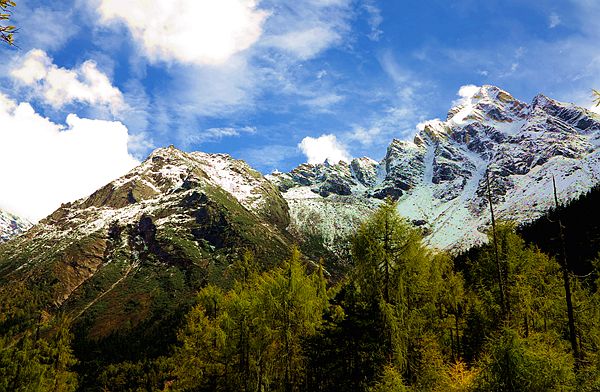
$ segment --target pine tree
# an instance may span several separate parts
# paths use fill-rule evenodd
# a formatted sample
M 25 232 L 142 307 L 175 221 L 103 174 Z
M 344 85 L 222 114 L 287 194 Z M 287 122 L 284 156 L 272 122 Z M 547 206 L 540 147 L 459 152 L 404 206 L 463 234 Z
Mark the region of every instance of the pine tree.
M 309 276 L 301 260 L 299 250 L 293 249 L 291 258 L 280 267 L 262 274 L 242 274 L 232 290 L 225 292 L 211 285 L 199 292 L 199 303 L 188 315 L 186 324 L 179 335 L 181 346 L 174 357 L 174 362 L 177 388 L 218 391 L 225 390 L 254 391 L 258 390 L 295 391 L 304 383 L 306 361 L 302 344 L 305 339 L 315 334 L 322 321 L 323 313 L 328 305 L 328 301 L 323 275 L 320 269 Z M 245 257 L 247 263 L 251 258 Z

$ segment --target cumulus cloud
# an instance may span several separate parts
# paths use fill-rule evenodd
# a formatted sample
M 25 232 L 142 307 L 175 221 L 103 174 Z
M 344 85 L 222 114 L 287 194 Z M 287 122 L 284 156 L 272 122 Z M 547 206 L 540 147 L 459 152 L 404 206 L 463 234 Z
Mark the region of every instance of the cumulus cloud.
M 473 85 L 465 85 L 461 86 L 457 94 L 460 98 L 452 102 L 452 106 L 455 108 L 459 108 L 461 109 L 452 116 L 451 121 L 456 124 L 462 124 L 467 116 L 472 112 L 474 105 L 473 98 L 481 89 L 481 87 Z
M 95 106 L 106 106 L 114 115 L 125 108 L 123 96 L 120 90 L 112 85 L 107 75 L 100 71 L 94 61 L 88 60 L 75 69 L 61 68 L 54 64 L 52 59 L 43 50 L 33 49 L 17 62 L 9 74 L 18 82 L 33 89 L 34 94 L 38 95 L 46 103 L 53 107 L 58 109 L 75 102 L 83 103 Z
M 135 40 L 139 43 L 150 60 L 176 61 L 184 63 L 201 64 L 220 64 L 226 62 L 231 56 L 252 46 L 262 34 L 262 26 L 268 15 L 266 11 L 259 9 L 257 0 L 221 0 L 215 1 L 181 0 L 170 1 L 156 0 L 137 1 L 133 0 L 100 0 L 98 9 L 103 22 L 120 21 L 127 26 Z
M 480 91 L 481 87 L 474 85 L 464 85 L 459 88 L 459 90 L 457 94 L 460 98 L 459 102 L 462 101 L 466 100 L 470 100 L 474 96 Z
M 326 134 L 316 138 L 310 137 L 306 137 L 297 145 L 305 155 L 308 163 L 313 164 L 323 163 L 326 160 L 336 163 L 340 161 L 344 161 L 349 162 L 351 158 L 344 145 L 338 141 L 335 135 L 331 134 Z
M 86 196 L 112 180 L 124 174 L 139 162 L 128 153 L 128 130 L 123 124 L 117 122 L 83 119 L 74 114 L 67 115 L 65 125 L 56 124 L 36 113 L 29 103 L 18 103 L 0 94 L 0 145 L 3 149 L 0 158 L 0 182 L 2 189 L 0 196 L 0 208 L 7 210 L 34 221 L 41 219 L 64 203 Z
M 416 125 L 416 129 L 419 131 L 424 131 L 426 127 L 440 123 L 441 121 L 440 119 L 436 118 L 437 119 L 433 119 L 420 122 Z
M 471 99 L 480 91 L 481 87 L 474 85 L 463 85 L 458 89 L 457 95 L 459 98 L 453 101 L 452 104 L 453 107 L 465 106 L 471 103 Z

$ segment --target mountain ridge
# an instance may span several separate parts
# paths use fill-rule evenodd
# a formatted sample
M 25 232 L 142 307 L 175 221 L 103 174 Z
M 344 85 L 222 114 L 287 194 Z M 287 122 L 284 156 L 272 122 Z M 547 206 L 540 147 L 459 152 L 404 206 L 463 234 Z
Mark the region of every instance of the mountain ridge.
M 378 164 L 371 160 L 366 171 L 354 171 L 349 169 L 363 166 L 356 158 L 349 163 L 303 164 L 288 173 L 275 173 L 267 177 L 277 185 L 288 202 L 298 230 L 312 235 L 319 224 L 315 203 L 325 204 L 330 196 L 340 215 L 351 212 L 357 199 L 373 208 L 377 206 L 378 200 L 388 196 L 398 200 L 400 213 L 416 224 L 423 227 L 427 242 L 436 248 L 458 252 L 486 241 L 485 230 L 488 225 L 485 177 L 490 175 L 493 200 L 498 217 L 522 223 L 532 221 L 550 208 L 553 202 L 550 185 L 552 175 L 556 177 L 559 196 L 562 201 L 567 201 L 592 188 L 600 177 L 600 117 L 584 108 L 558 102 L 539 93 L 529 104 L 520 101 L 498 87 L 486 85 L 451 109 L 445 121 L 437 120 L 427 121 L 411 141 L 392 140 L 384 157 Z M 355 228 L 355 222 L 349 219 L 344 224 L 336 238 L 342 237 Z M 332 217 L 326 213 L 321 218 L 323 231 L 332 225 L 324 223 Z M 300 217 L 309 214 L 310 221 Z
M 6 211 L 0 210 L 0 243 L 6 242 L 11 238 L 24 232 L 28 230 L 33 224 L 27 220 L 23 218 L 17 216 Z
M 256 256 L 258 271 L 271 269 L 289 256 L 291 247 L 298 245 L 306 256 L 304 260 L 310 266 L 323 257 L 326 274 L 334 281 L 348 272 L 348 237 L 388 196 L 397 200 L 399 212 L 422 231 L 429 245 L 455 253 L 484 241 L 489 222 L 485 178 L 489 174 L 492 180 L 492 198 L 497 217 L 523 223 L 542 215 L 554 205 L 551 184 L 553 175 L 557 180 L 560 201 L 565 202 L 595 187 L 600 177 L 600 118 L 582 109 L 538 95 L 531 104 L 522 103 L 500 89 L 488 86 L 450 110 L 448 119 L 427 122 L 411 141 L 393 140 L 380 162 L 364 157 L 347 162 L 300 165 L 288 173 L 261 174 L 247 164 L 226 154 L 185 153 L 171 146 L 154 150 L 139 166 L 84 198 L 65 204 L 25 232 L 0 245 L 0 293 L 8 297 L 20 291 L 34 293 L 36 307 L 48 318 L 61 313 L 73 320 L 76 350 L 82 362 L 92 365 L 98 356 L 118 362 L 165 354 L 161 351 L 174 342 L 181 318 L 194 303 L 198 290 L 209 285 L 231 289 L 247 251 Z

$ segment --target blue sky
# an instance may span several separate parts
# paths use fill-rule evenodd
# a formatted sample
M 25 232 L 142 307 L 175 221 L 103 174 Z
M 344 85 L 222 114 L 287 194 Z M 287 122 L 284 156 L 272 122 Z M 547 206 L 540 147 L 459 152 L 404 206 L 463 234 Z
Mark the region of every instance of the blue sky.
M 554 98 L 591 107 L 591 87 L 600 87 L 600 3 L 593 0 L 534 1 L 422 0 L 305 0 L 299 1 L 255 0 L 68 0 L 57 2 L 18 0 L 13 20 L 20 29 L 16 48 L 0 48 L 0 119 L 12 125 L 0 135 L 5 163 L 0 157 L 0 166 L 27 156 L 28 164 L 18 165 L 10 177 L 0 177 L 12 189 L 26 186 L 20 178 L 41 176 L 39 167 L 63 155 L 65 163 L 48 164 L 48 177 L 66 189 L 45 206 L 34 209 L 19 191 L 0 196 L 0 206 L 37 220 L 60 202 L 83 196 L 111 178 L 121 174 L 156 147 L 173 144 L 185 151 L 226 152 L 266 173 L 276 169 L 287 171 L 301 163 L 329 157 L 346 159 L 366 155 L 380 160 L 392 138 L 411 139 L 419 122 L 434 118 L 444 118 L 462 85 L 495 84 L 527 102 L 540 91 Z M 22 137 L 34 116 L 46 131 L 45 136 Z M 95 180 L 84 186 L 74 186 L 85 170 Z M 94 160 L 85 157 L 95 150 Z M 72 166 L 83 168 L 73 173 Z

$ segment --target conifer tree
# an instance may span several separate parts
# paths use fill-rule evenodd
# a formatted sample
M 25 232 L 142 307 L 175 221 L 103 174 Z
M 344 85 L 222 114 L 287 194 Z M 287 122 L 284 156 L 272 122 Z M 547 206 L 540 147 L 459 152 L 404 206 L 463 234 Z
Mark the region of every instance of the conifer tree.
M 11 17 L 11 8 L 16 6 L 15 2 L 11 0 L 0 0 L 0 40 L 10 45 L 14 45 L 14 33 L 16 29 L 15 26 L 9 25 L 2 23 L 5 21 L 9 21 Z
M 254 391 L 261 390 L 284 391 L 297 391 L 303 383 L 305 374 L 305 356 L 302 345 L 304 339 L 315 334 L 322 321 L 322 316 L 328 302 L 324 279 L 321 270 L 309 275 L 301 260 L 300 252 L 294 248 L 291 258 L 280 267 L 262 274 L 243 274 L 232 290 L 225 292 L 211 285 L 199 292 L 199 303 L 188 315 L 186 324 L 179 335 L 181 346 L 174 358 L 175 359 L 176 388 L 218 391 L 225 390 Z M 244 263 L 248 264 L 252 258 L 244 257 Z
M 388 347 L 388 359 L 403 375 L 409 384 L 417 381 L 418 376 L 415 372 L 419 365 L 419 351 L 425 333 L 432 333 L 440 338 L 450 330 L 449 326 L 459 324 L 450 322 L 450 312 L 458 313 L 460 298 L 450 298 L 451 295 L 461 295 L 462 289 L 461 278 L 453 272 L 450 259 L 441 254 L 435 254 L 423 246 L 420 232 L 398 215 L 396 203 L 388 199 L 373 215 L 362 224 L 353 240 L 352 254 L 355 265 L 353 280 L 365 301 L 373 301 L 377 304 L 384 324 L 386 333 L 384 345 Z

